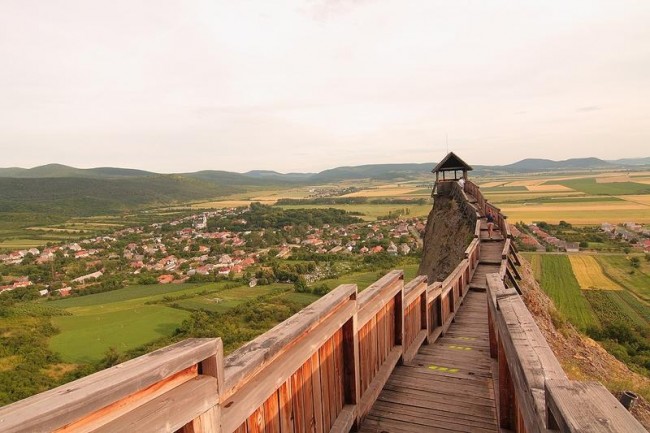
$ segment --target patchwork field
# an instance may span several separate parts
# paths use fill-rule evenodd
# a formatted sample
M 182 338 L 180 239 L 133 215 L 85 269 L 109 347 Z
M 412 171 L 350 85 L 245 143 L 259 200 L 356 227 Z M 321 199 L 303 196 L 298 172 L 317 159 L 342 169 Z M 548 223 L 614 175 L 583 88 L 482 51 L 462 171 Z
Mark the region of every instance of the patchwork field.
M 524 257 L 530 262 L 535 277 L 543 289 L 553 300 L 556 307 L 569 321 L 583 330 L 618 323 L 630 324 L 640 329 L 650 329 L 650 263 L 643 263 L 631 273 L 630 259 L 624 255 L 567 255 L 524 253 Z
M 583 331 L 590 327 L 595 327 L 600 324 L 590 305 L 583 293 L 573 273 L 571 265 L 566 255 L 541 255 L 541 272 L 540 285 L 553 301 L 556 307 L 570 322 Z
M 590 289 L 601 290 L 622 290 L 622 287 L 610 279 L 604 274 L 601 266 L 597 260 L 592 256 L 588 255 L 568 255 L 573 272 L 579 284 L 581 289 L 586 290 Z

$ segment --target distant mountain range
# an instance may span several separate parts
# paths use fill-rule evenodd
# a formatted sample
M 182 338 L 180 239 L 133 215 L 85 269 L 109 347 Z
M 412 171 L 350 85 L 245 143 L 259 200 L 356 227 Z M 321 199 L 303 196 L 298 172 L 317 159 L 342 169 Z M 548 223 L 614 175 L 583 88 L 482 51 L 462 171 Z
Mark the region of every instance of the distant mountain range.
M 314 185 L 339 181 L 370 178 L 389 181 L 394 180 L 431 177 L 431 170 L 436 162 L 404 164 L 375 164 L 328 169 L 317 173 L 294 173 L 284 174 L 273 171 L 257 170 L 241 173 L 213 170 L 173 174 L 160 174 L 142 170 L 107 167 L 81 169 L 59 164 L 50 164 L 29 169 L 21 168 L 0 168 L 0 212 L 32 212 L 41 211 L 65 214 L 85 215 L 113 212 L 146 205 L 161 205 L 213 198 L 268 186 Z M 474 166 L 473 176 L 497 174 L 614 169 L 639 169 L 646 166 L 650 169 L 650 157 L 607 161 L 596 158 L 583 158 L 554 161 L 546 159 L 525 159 L 512 164 L 497 166 Z
M 270 181 L 274 183 L 316 183 L 365 178 L 386 179 L 406 178 L 430 173 L 436 162 L 419 163 L 375 164 L 340 167 L 329 169 L 316 173 L 290 173 L 286 174 L 268 170 L 257 170 L 241 173 L 218 170 L 209 170 L 187 173 L 178 173 L 173 175 L 202 180 L 212 183 L 235 185 L 256 185 Z M 591 170 L 637 168 L 650 165 L 650 157 L 640 158 L 627 158 L 615 160 L 604 160 L 591 157 L 589 158 L 576 158 L 558 161 L 529 158 L 511 164 L 498 166 L 474 165 L 476 174 L 487 172 L 511 173 L 566 170 Z M 0 168 L 0 178 L 93 178 L 116 179 L 167 175 L 142 170 L 108 167 L 81 169 L 60 164 L 48 164 L 28 169 L 15 167 Z

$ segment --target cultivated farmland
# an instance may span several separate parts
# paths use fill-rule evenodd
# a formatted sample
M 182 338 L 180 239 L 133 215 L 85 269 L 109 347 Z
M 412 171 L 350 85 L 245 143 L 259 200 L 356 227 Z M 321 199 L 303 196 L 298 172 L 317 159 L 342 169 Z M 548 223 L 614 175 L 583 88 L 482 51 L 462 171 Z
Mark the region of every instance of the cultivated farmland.
M 582 292 L 578 283 L 572 271 L 571 264 L 566 255 L 541 255 L 542 262 L 541 277 L 541 285 L 544 291 L 550 296 L 558 310 L 571 322 L 580 329 L 584 330 L 590 327 L 597 327 L 598 321 Z
M 587 255 L 570 255 L 569 258 L 573 272 L 579 284 L 581 289 L 618 290 L 622 290 L 622 287 L 607 277 L 604 273 L 600 265 L 593 256 Z

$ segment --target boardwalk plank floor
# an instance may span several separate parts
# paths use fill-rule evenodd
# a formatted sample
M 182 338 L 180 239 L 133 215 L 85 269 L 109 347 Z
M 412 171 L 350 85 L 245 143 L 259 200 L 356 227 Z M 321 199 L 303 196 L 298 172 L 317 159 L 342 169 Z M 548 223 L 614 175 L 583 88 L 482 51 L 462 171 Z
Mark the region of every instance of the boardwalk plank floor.
M 463 432 L 493 433 L 498 432 L 488 340 L 486 293 L 470 291 L 447 333 L 434 344 L 422 346 L 418 354 L 411 362 L 396 368 L 360 429 L 362 433 Z

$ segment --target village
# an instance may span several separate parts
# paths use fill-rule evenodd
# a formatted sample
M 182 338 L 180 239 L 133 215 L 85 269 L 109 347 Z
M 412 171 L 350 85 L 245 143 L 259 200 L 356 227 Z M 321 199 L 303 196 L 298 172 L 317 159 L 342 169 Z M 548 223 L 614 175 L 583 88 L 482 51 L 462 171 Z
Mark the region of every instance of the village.
M 264 281 L 256 277 L 264 274 L 262 265 L 270 259 L 288 260 L 297 255 L 342 260 L 349 258 L 379 254 L 391 256 L 404 256 L 417 253 L 421 246 L 420 234 L 424 232 L 426 220 L 419 218 L 396 218 L 371 222 L 358 221 L 350 224 L 288 225 L 278 229 L 248 229 L 247 215 L 251 208 L 230 208 L 195 214 L 165 222 L 139 227 L 130 227 L 100 236 L 61 244 L 12 251 L 0 254 L 0 267 L 3 271 L 3 280 L 0 284 L 0 293 L 33 286 L 38 289 L 40 296 L 59 296 L 80 295 L 119 288 L 129 284 L 167 284 L 204 281 L 214 279 L 239 279 L 252 286 Z M 304 277 L 311 283 L 325 275 L 312 265 L 312 273 Z
M 575 253 L 590 249 L 595 244 L 606 244 L 609 250 L 635 248 L 650 254 L 650 230 L 642 225 L 632 222 L 626 222 L 618 225 L 605 222 L 598 227 L 584 228 L 576 230 L 569 224 L 563 221 L 556 226 L 543 223 L 519 224 L 511 225 L 511 232 L 522 250 L 541 252 L 551 252 L 555 251 L 571 253 Z

